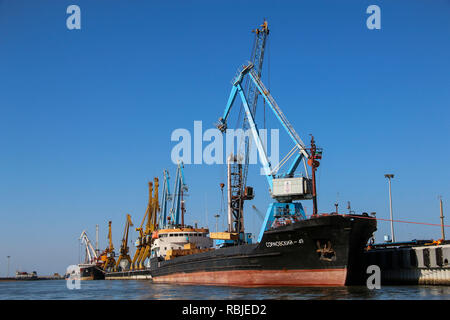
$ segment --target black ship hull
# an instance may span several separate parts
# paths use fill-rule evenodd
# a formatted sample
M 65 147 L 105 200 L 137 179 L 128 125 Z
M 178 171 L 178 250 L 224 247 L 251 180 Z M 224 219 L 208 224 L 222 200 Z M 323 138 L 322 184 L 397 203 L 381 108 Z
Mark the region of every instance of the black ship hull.
M 103 280 L 105 279 L 105 275 L 103 271 L 98 266 L 94 265 L 80 265 L 80 280 Z
M 365 273 L 362 256 L 367 242 L 376 229 L 376 220 L 361 215 L 321 215 L 316 217 L 266 231 L 260 243 L 239 245 L 171 259 L 166 261 L 157 257 L 150 260 L 150 274 L 154 282 L 214 285 L 260 286 L 341 286 L 362 283 Z

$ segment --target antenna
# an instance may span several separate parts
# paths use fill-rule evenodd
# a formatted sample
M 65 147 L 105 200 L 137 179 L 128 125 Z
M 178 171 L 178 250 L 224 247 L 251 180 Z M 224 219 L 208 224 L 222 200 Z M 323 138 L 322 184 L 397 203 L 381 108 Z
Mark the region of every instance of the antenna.
M 206 224 L 206 228 L 208 228 L 208 215 L 207 200 L 207 194 L 205 191 L 205 210 Z
M 347 208 L 349 210 L 349 214 L 355 213 L 355 212 L 351 210 L 351 205 L 350 201 L 348 201 Z
M 335 204 L 334 204 L 336 209 L 335 213 L 338 214 L 339 199 L 339 192 L 337 192 L 337 195 Z

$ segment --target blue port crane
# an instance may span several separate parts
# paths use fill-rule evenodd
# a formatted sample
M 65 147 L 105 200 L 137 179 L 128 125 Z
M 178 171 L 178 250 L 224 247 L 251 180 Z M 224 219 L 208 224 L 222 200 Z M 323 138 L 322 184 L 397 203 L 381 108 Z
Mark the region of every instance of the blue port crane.
M 180 225 L 184 225 L 184 212 L 185 210 L 183 197 L 189 189 L 185 183 L 184 172 L 184 164 L 180 159 L 177 164 L 177 167 L 174 184 L 173 193 L 171 193 L 169 172 L 166 170 L 163 171 L 163 183 L 161 203 L 161 207 L 157 217 L 158 224 L 158 228 L 161 229 Z
M 184 225 L 184 214 L 185 210 L 183 197 L 188 190 L 186 183 L 185 185 L 184 172 L 184 166 L 182 161 L 178 161 L 176 174 L 175 176 L 174 191 L 172 195 L 172 203 L 169 214 L 170 220 L 169 224 L 178 225 Z
M 161 209 L 158 219 L 158 226 L 160 229 L 168 227 L 167 226 L 167 219 L 169 212 L 169 206 L 171 199 L 172 201 L 172 196 L 170 192 L 170 185 L 169 180 L 170 182 L 169 172 L 165 169 L 163 172 L 163 186 L 162 190 Z
M 227 119 L 230 113 L 231 108 L 237 97 L 239 96 L 242 102 L 247 120 L 250 127 L 254 142 L 257 148 L 258 152 L 269 187 L 270 192 L 275 201 L 270 204 L 266 212 L 265 218 L 258 237 L 258 241 L 261 241 L 264 232 L 275 224 L 278 219 L 294 221 L 307 218 L 306 217 L 302 204 L 296 200 L 313 199 L 313 215 L 317 213 L 317 209 L 315 186 L 315 177 L 314 173 L 319 164 L 317 160 L 321 158 L 321 151 L 315 147 L 314 139 L 311 140 L 311 148 L 307 149 L 305 145 L 276 102 L 261 80 L 252 62 L 248 62 L 243 67 L 232 83 L 233 85 L 223 115 L 220 119 L 217 127 L 224 133 L 227 128 Z M 264 99 L 294 144 L 294 146 L 277 167 L 273 168 L 268 158 L 256 124 L 254 115 L 251 111 L 249 102 L 242 86 L 242 81 L 247 77 L 252 82 Z M 286 172 L 282 174 L 278 173 L 281 166 L 285 164 L 293 155 L 294 157 Z M 300 176 L 296 175 L 296 171 L 301 161 L 303 161 L 305 170 L 305 174 Z M 306 162 L 312 167 L 312 179 L 309 177 Z

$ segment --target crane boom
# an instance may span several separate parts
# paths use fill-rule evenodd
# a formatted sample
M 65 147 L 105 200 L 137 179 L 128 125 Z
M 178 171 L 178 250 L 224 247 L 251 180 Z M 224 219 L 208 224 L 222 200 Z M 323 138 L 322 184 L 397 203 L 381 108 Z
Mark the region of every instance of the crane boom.
M 169 202 L 170 202 L 172 198 L 170 193 L 169 174 L 167 170 L 164 170 L 163 173 L 164 180 L 163 181 L 162 195 L 161 204 L 161 209 L 158 221 L 159 228 L 162 229 L 166 227 L 167 225 L 167 219 L 169 211 Z
M 145 248 L 145 234 L 144 225 L 146 218 L 150 219 L 149 215 L 151 210 L 152 200 L 153 182 L 148 182 L 149 195 L 149 199 L 146 211 L 140 225 L 136 230 L 138 233 L 138 237 L 135 243 L 136 247 L 136 250 L 132 260 L 130 270 L 133 270 L 139 267 L 140 259 L 141 261 Z M 149 222 L 146 223 L 149 224 Z
M 170 223 L 176 225 L 184 225 L 184 208 L 183 197 L 185 193 L 188 189 L 187 185 L 185 184 L 184 171 L 184 166 L 182 160 L 178 161 L 178 162 L 174 185 L 174 192 L 172 196 L 172 205 L 170 211 Z
M 138 250 L 136 252 L 135 257 L 137 258 L 136 265 L 132 265 L 133 269 L 135 267 L 139 269 L 141 268 L 141 262 L 144 256 L 145 251 L 146 247 L 146 240 L 147 230 L 149 229 L 153 202 L 152 203 L 153 193 L 153 183 L 149 181 L 148 185 L 149 189 L 149 198 L 147 208 L 143 219 L 140 228 L 135 229 L 139 232 L 139 237 L 137 241 Z M 143 228 L 144 223 L 147 218 L 145 228 Z M 135 260 L 133 257 L 133 263 Z
M 146 228 L 143 235 L 143 246 L 141 250 L 142 253 L 138 259 L 138 263 L 139 269 L 144 269 L 144 263 L 146 259 L 150 256 L 152 240 L 152 234 L 156 229 L 156 220 L 159 208 L 158 192 L 159 186 L 159 179 L 155 177 L 154 180 L 154 189 L 152 184 L 149 184 L 150 187 L 149 192 L 149 203 L 147 209 L 147 221 Z M 152 197 L 152 191 L 154 191 L 154 195 Z
M 111 271 L 114 269 L 115 265 L 115 258 L 114 248 L 112 240 L 112 230 L 111 226 L 112 222 L 110 221 L 109 220 L 108 227 L 109 228 L 108 235 L 108 240 L 109 244 L 105 251 L 106 255 L 106 260 L 102 268 L 106 271 Z
M 97 253 L 92 244 L 85 230 L 84 229 L 79 238 L 79 239 L 85 246 L 86 252 L 85 263 L 90 264 L 97 262 L 98 257 Z
M 125 269 L 129 269 L 130 266 L 132 261 L 129 255 L 128 239 L 129 231 L 129 227 L 134 225 L 133 224 L 131 220 L 131 216 L 127 213 L 126 218 L 124 232 L 121 244 L 120 253 L 119 257 L 115 265 L 115 270 L 118 271 L 120 266 L 122 270 Z M 121 261 L 125 259 L 128 262 L 122 268 L 120 265 Z
M 251 78 L 255 84 L 257 88 L 269 105 L 291 138 L 296 144 L 302 154 L 307 158 L 309 158 L 309 154 L 306 151 L 305 146 L 303 142 L 297 133 L 279 107 L 270 93 L 266 88 L 261 80 L 259 75 L 255 72 L 254 68 L 249 68 L 248 71 Z
M 269 34 L 268 23 L 265 19 L 263 23 L 260 27 L 262 28 L 253 30 L 255 34 L 255 39 L 250 62 L 254 65 L 253 71 L 260 77 L 261 77 L 265 48 L 267 39 Z M 245 86 L 247 89 L 246 95 L 249 103 L 249 108 L 254 118 L 256 115 L 256 111 L 258 99 L 258 90 L 253 82 L 247 80 L 247 84 Z M 242 175 L 242 194 L 246 186 L 248 173 L 249 160 L 250 148 L 250 144 L 249 137 L 245 137 L 245 156 Z M 244 132 L 248 128 L 248 124 L 246 119 L 244 116 L 243 127 Z

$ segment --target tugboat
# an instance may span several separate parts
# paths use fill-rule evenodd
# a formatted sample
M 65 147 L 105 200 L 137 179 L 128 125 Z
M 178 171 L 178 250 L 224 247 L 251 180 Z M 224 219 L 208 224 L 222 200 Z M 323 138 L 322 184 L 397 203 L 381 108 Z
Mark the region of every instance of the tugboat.
M 18 280 L 34 280 L 38 279 L 36 270 L 31 273 L 20 271 L 16 271 L 15 275 L 15 279 Z
M 85 245 L 85 259 L 84 263 L 78 264 L 79 272 L 77 276 L 80 280 L 101 280 L 105 279 L 104 271 L 102 269 L 102 264 L 104 264 L 104 260 L 103 254 L 99 257 L 96 250 L 94 249 L 90 240 L 86 232 L 87 231 L 83 231 L 80 236 L 81 243 Z

